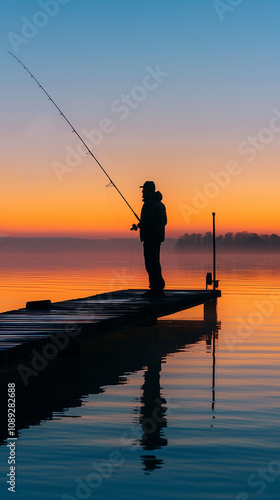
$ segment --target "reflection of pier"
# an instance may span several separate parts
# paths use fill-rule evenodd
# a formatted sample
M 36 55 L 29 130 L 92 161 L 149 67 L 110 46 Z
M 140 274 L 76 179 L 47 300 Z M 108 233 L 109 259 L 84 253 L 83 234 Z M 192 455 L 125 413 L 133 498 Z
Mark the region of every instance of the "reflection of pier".
M 140 400 L 141 404 L 139 422 L 142 427 L 142 436 L 140 443 L 145 451 L 154 451 L 154 454 L 146 454 L 141 456 L 144 467 L 144 471 L 148 473 L 156 469 L 161 468 L 164 462 L 155 455 L 156 450 L 168 445 L 168 441 L 164 436 L 164 428 L 167 427 L 167 403 L 162 394 L 161 390 L 160 381 L 161 361 L 164 357 L 161 351 L 161 343 L 155 339 L 149 350 L 149 357 L 146 370 L 144 374 L 144 383 L 142 387 L 143 393 Z M 212 398 L 211 408 L 214 413 L 215 406 L 215 341 L 218 337 L 218 330 L 221 324 L 208 323 L 204 321 L 166 321 L 163 323 L 170 326 L 159 326 L 158 329 L 163 337 L 168 329 L 175 335 L 179 335 L 184 332 L 189 335 L 197 333 L 200 336 L 196 339 L 200 341 L 203 334 L 205 334 L 206 346 L 208 352 L 212 353 Z M 191 342 L 185 342 L 185 345 L 193 343 Z
M 80 357 L 66 357 L 55 359 L 40 372 L 36 376 L 30 377 L 28 385 L 24 384 L 16 369 L 6 372 L 4 376 L 0 381 L 0 404 L 2 408 L 6 408 L 7 396 L 7 382 L 15 381 L 17 398 L 17 432 L 20 436 L 20 430 L 33 425 L 39 425 L 43 421 L 62 417 L 72 407 L 78 407 L 82 405 L 85 397 L 90 394 L 97 394 L 103 392 L 106 385 L 114 385 L 126 383 L 126 373 L 132 373 L 147 367 L 142 391 L 140 417 L 137 423 L 142 425 L 142 435 L 141 442 L 146 454 L 142 457 L 146 470 L 150 470 L 160 466 L 161 461 L 158 462 L 156 457 L 149 455 L 151 451 L 166 445 L 167 441 L 162 433 L 167 423 L 166 403 L 161 394 L 160 383 L 160 375 L 161 363 L 167 354 L 177 352 L 189 344 L 194 344 L 211 333 L 212 326 L 203 321 L 164 321 L 157 327 L 138 327 L 125 330 L 96 340 L 83 347 Z M 7 438 L 6 422 L 5 417 L 1 423 L 0 444 Z M 151 432 L 147 426 L 149 418 L 155 432 Z

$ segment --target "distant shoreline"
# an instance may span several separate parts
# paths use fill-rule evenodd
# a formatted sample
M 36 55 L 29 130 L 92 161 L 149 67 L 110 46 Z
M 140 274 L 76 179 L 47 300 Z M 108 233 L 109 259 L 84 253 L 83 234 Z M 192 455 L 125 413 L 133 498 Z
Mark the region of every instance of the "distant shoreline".
M 132 249 L 139 249 L 142 251 L 140 239 L 135 237 L 131 238 L 124 238 L 96 239 L 69 237 L 2 237 L 0 240 L 0 253 L 6 251 L 29 252 L 35 252 L 39 251 L 54 252 L 58 251 L 67 252 L 79 251 L 84 252 L 91 252 L 95 250 L 109 250 L 112 252 L 118 251 L 119 252 L 129 251 Z M 173 238 L 166 238 L 164 244 L 164 248 L 170 251 L 175 249 L 177 239 Z
M 280 236 L 274 233 L 272 234 L 264 234 L 250 233 L 246 231 L 233 233 L 229 232 L 225 234 L 216 235 L 216 246 L 217 252 L 222 253 L 280 253 Z M 177 240 L 175 247 L 176 251 L 181 252 L 210 252 L 213 243 L 211 231 L 204 234 L 198 233 L 186 233 Z

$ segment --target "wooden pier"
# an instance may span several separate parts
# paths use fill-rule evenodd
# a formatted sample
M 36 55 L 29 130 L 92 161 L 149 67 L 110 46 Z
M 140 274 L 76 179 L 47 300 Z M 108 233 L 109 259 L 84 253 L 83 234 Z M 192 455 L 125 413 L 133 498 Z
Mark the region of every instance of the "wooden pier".
M 0 314 L 0 369 L 6 369 L 19 364 L 22 360 L 29 359 L 37 352 L 41 358 L 49 361 L 63 355 L 77 356 L 83 344 L 91 342 L 96 339 L 130 327 L 139 326 L 151 326 L 156 324 L 158 318 L 200 305 L 204 305 L 204 322 L 216 324 L 217 318 L 217 299 L 222 293 L 218 290 L 166 290 L 164 297 L 156 299 L 143 297 L 144 290 L 130 289 L 97 295 L 90 297 L 58 302 L 52 304 L 48 301 L 35 303 L 28 303 L 26 308 Z

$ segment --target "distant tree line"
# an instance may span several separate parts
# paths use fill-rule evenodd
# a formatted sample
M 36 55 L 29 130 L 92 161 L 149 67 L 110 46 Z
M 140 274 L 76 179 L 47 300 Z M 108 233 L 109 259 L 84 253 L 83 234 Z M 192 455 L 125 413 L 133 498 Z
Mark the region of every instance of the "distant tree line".
M 249 233 L 245 231 L 234 233 L 229 232 L 224 235 L 220 235 L 216 237 L 216 245 L 217 249 L 228 251 L 233 251 L 237 250 L 242 251 L 254 251 L 258 250 L 263 251 L 275 251 L 280 250 L 280 236 L 273 234 L 269 235 L 265 234 Z M 177 251 L 202 251 L 211 249 L 212 245 L 212 232 L 206 232 L 205 234 L 197 233 L 191 233 L 193 234 L 186 233 L 177 240 L 175 247 Z

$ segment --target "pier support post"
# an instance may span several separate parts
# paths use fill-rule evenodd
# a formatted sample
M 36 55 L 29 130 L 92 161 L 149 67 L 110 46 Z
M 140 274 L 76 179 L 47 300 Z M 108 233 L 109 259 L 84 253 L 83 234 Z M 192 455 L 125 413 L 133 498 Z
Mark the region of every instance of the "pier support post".
M 215 298 L 211 300 L 204 303 L 204 321 L 213 323 L 214 321 L 216 324 L 217 320 L 217 298 Z

